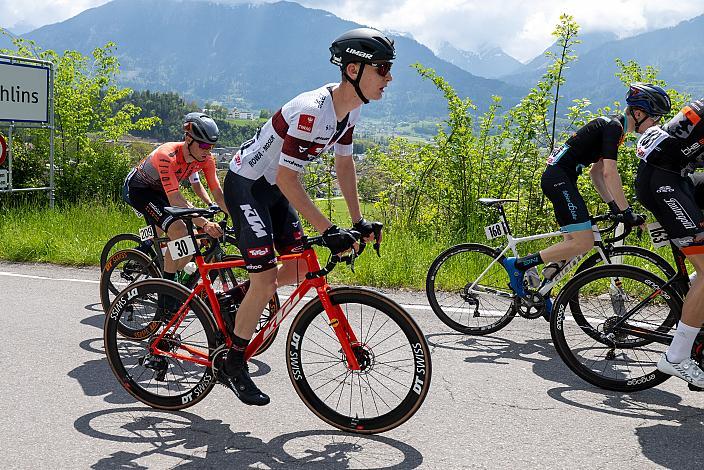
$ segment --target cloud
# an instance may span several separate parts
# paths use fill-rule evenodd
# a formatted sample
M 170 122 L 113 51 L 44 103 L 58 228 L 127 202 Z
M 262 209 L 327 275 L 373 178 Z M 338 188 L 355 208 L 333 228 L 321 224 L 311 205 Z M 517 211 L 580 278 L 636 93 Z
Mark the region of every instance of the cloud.
M 490 3 L 485 0 L 452 0 L 438 1 L 416 0 L 395 0 L 380 2 L 376 0 L 344 0 L 335 2 L 326 0 L 300 0 L 302 5 L 326 9 L 343 18 L 389 30 L 408 31 L 416 39 L 432 48 L 437 48 L 441 42 L 447 41 L 463 49 L 476 50 L 485 45 L 497 45 L 518 59 L 526 61 L 538 55 L 553 42 L 552 32 L 562 13 L 572 14 L 584 32 L 610 31 L 622 38 L 651 30 L 675 25 L 681 21 L 704 13 L 704 0 L 696 0 L 685 2 L 665 2 L 658 0 L 565 0 L 558 2 L 552 0 L 498 0 Z
M 0 27 L 26 31 L 29 25 L 36 27 L 63 21 L 74 16 L 87 9 L 107 3 L 110 0 L 0 0 Z
M 476 50 L 485 45 L 499 46 L 517 59 L 525 61 L 538 55 L 553 42 L 551 33 L 558 21 L 561 13 L 570 13 L 580 25 L 583 32 L 614 32 L 621 38 L 651 30 L 675 25 L 681 21 L 704 13 L 704 0 L 689 0 L 685 2 L 668 2 L 660 0 L 565 0 L 558 2 L 551 0 L 496 0 L 492 2 L 484 0 L 339 0 L 298 0 L 301 5 L 327 10 L 342 18 L 389 31 L 407 32 L 419 41 L 435 49 L 445 40 L 462 49 Z M 109 0 L 0 0 L 0 26 L 12 28 L 17 25 L 26 30 L 28 24 L 39 26 L 68 19 L 86 9 L 104 4 Z M 218 3 L 262 3 L 276 0 L 214 0 Z

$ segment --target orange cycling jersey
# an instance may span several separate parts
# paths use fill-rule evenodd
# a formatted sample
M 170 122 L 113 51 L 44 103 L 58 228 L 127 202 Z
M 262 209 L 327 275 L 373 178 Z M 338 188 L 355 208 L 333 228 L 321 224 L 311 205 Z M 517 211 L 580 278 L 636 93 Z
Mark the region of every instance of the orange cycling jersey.
M 134 173 L 131 178 L 131 186 L 136 187 L 149 188 L 163 191 L 168 194 L 179 190 L 179 182 L 203 169 L 208 185 L 211 189 L 220 186 L 217 178 L 214 157 L 208 156 L 204 162 L 193 161 L 189 163 L 185 161 L 183 149 L 184 142 L 169 142 L 160 146 L 138 164 Z

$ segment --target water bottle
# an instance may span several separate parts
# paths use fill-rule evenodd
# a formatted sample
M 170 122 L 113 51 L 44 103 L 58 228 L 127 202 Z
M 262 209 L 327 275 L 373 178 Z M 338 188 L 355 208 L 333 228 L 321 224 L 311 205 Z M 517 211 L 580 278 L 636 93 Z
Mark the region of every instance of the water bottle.
M 191 261 L 185 265 L 181 274 L 178 281 L 181 284 L 186 286 L 194 279 L 194 274 L 197 270 L 197 265 Z
M 536 267 L 530 267 L 525 273 L 524 278 L 526 285 L 530 288 L 535 289 L 539 288 L 541 284 L 541 280 L 538 274 Z

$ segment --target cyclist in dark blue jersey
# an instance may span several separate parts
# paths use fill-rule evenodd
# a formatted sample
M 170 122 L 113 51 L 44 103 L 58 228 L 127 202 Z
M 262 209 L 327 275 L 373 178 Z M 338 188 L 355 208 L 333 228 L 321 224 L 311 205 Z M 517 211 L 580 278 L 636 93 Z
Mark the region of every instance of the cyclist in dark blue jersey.
M 630 87 L 626 100 L 628 106 L 622 115 L 606 116 L 599 117 L 589 122 L 575 133 L 560 147 L 555 149 L 547 160 L 547 167 L 542 176 L 541 185 L 544 194 L 551 200 L 564 240 L 539 252 L 518 258 L 512 257 L 504 259 L 504 265 L 510 276 L 511 288 L 520 296 L 526 296 L 524 281 L 526 271 L 544 263 L 548 263 L 542 274 L 550 279 L 561 268 L 561 264 L 588 251 L 593 247 L 594 241 L 589 212 L 577 186 L 577 177 L 585 167 L 591 166 L 589 174 L 595 188 L 612 212 L 618 214 L 623 222 L 630 226 L 642 225 L 645 219 L 633 212 L 626 199 L 617 166 L 618 149 L 627 132 L 643 133 L 647 129 L 657 124 L 661 117 L 670 110 L 670 102 L 665 93 L 659 94 L 652 91 L 660 88 L 649 84 L 635 83 Z

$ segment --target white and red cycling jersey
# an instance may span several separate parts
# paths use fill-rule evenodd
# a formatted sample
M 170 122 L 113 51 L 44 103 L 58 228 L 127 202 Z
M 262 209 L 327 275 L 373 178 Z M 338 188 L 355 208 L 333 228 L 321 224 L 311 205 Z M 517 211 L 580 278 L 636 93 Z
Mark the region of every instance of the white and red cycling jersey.
M 352 137 L 355 125 L 359 118 L 361 106 L 350 112 L 342 121 L 338 123 L 333 104 L 331 91 L 337 84 L 333 83 L 299 95 L 287 103 L 279 110 L 259 129 L 254 137 L 242 144 L 239 151 L 233 158 L 230 164 L 230 171 L 248 179 L 256 180 L 264 176 L 270 184 L 275 184 L 279 164 L 300 173 L 309 162 L 315 159 L 322 153 L 333 147 L 336 155 L 343 156 L 352 155 Z

